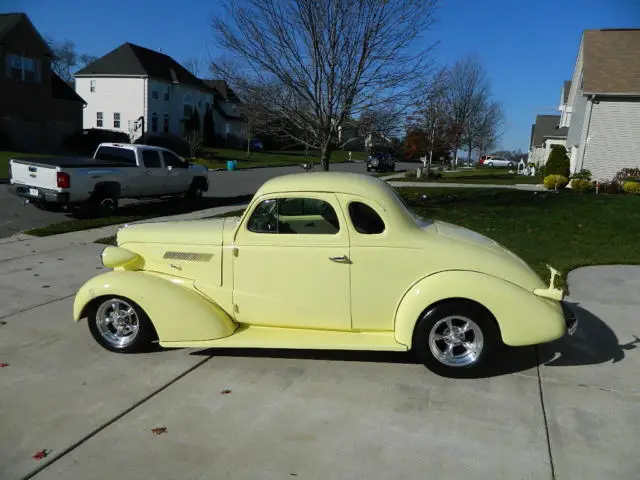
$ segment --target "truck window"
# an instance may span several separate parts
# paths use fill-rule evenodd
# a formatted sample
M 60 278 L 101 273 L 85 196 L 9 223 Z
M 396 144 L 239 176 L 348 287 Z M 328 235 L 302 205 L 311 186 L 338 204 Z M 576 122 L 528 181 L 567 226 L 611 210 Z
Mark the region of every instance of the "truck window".
M 184 161 L 174 154 L 168 151 L 163 151 L 163 155 L 166 167 L 170 166 L 174 168 L 188 168 L 188 164 Z
M 161 168 L 162 166 L 159 152 L 156 150 L 142 150 L 142 159 L 145 167 L 150 168 Z
M 98 148 L 98 149 L 94 157 L 96 159 L 106 161 L 111 161 L 136 166 L 136 161 L 135 152 L 130 149 L 106 146 L 102 146 Z

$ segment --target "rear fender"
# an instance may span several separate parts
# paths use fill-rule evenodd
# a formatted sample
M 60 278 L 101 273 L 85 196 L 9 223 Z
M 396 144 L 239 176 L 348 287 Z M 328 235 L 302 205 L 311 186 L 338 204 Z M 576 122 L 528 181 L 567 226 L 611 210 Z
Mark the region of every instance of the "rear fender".
M 137 303 L 148 315 L 156 330 L 160 342 L 211 340 L 226 337 L 234 333 L 238 326 L 223 309 L 193 290 L 193 282 L 162 275 L 136 271 L 113 271 L 95 277 L 84 284 L 75 296 L 73 312 L 75 322 L 86 316 L 93 302 L 100 297 L 119 296 L 127 298 Z
M 483 306 L 492 314 L 498 325 L 503 343 L 510 346 L 534 345 L 554 340 L 565 334 L 566 326 L 560 302 L 540 297 L 518 286 L 493 276 L 473 271 L 444 271 L 424 278 L 412 286 L 403 297 L 396 311 L 395 324 L 395 337 L 398 342 L 411 348 L 415 324 L 427 308 L 437 303 L 452 299 L 465 299 L 473 301 Z

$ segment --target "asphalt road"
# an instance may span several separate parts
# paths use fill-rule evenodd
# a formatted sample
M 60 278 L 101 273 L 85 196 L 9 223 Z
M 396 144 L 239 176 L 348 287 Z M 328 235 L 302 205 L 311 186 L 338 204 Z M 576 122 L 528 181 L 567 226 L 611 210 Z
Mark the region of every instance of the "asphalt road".
M 220 200 L 219 204 L 224 204 L 229 199 L 253 194 L 266 180 L 276 176 L 291 173 L 298 173 L 302 171 L 299 166 L 293 167 L 282 167 L 247 169 L 232 171 L 211 171 L 209 175 L 210 181 L 210 190 L 206 196 Z M 28 229 L 46 226 L 51 224 L 74 219 L 70 214 L 43 211 L 30 204 L 25 205 L 23 199 L 8 193 L 6 185 L 0 185 L 0 238 L 4 238 Z M 364 163 L 332 164 L 331 169 L 335 171 L 366 172 Z M 396 169 L 416 168 L 416 164 L 397 163 Z M 121 205 L 132 205 L 141 206 L 150 202 L 123 201 Z M 159 211 L 159 217 L 163 213 Z

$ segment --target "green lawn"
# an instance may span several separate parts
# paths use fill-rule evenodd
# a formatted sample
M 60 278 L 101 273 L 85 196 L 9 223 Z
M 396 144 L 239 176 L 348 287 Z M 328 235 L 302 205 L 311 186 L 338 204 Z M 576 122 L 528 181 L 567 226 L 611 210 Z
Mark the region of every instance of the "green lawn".
M 569 191 L 559 193 L 488 189 L 450 189 L 446 188 L 418 189 L 403 188 L 398 190 L 407 200 L 410 206 L 420 215 L 461 225 L 491 237 L 523 258 L 544 278 L 548 278 L 547 262 L 563 272 L 563 283 L 569 271 L 581 266 L 611 264 L 640 264 L 640 250 L 637 246 L 640 241 L 640 196 L 622 195 L 583 195 Z M 428 198 L 425 202 L 420 196 L 426 193 Z
M 478 168 L 480 169 L 458 171 L 454 172 L 442 172 L 443 176 L 439 179 L 431 178 L 404 178 L 394 179 L 394 181 L 407 181 L 412 182 L 417 181 L 428 182 L 451 183 L 488 184 L 505 185 L 509 185 L 521 183 L 524 184 L 541 184 L 544 178 L 540 175 L 532 176 L 527 176 L 514 174 L 510 174 L 508 169 L 500 169 Z
M 27 153 L 8 151 L 0 151 L 0 179 L 4 178 L 8 178 L 9 172 L 9 168 L 8 162 L 11 157 L 49 157 L 52 155 L 40 154 Z
M 213 155 L 214 159 L 202 158 L 195 159 L 196 163 L 212 168 L 226 168 L 226 164 L 227 160 L 237 160 L 236 168 L 249 168 L 259 166 L 275 166 L 295 164 L 300 164 L 312 161 L 316 163 L 316 169 L 320 161 L 320 155 L 318 151 L 310 151 L 308 159 L 303 151 L 283 151 L 263 152 L 265 151 L 252 152 L 252 157 L 248 160 L 246 150 L 227 149 L 205 148 L 203 152 Z M 331 156 L 331 162 L 341 162 L 348 161 L 348 151 L 334 151 Z M 364 152 L 358 152 L 352 151 L 352 160 L 362 160 L 366 157 Z

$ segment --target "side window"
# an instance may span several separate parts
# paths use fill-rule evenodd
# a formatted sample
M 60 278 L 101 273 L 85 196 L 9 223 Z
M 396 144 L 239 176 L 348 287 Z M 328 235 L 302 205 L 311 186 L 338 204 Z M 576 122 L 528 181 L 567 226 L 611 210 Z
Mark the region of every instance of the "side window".
M 372 207 L 360 202 L 351 202 L 348 208 L 351 221 L 357 232 L 363 234 L 379 234 L 385 231 L 385 225 L 382 219 Z
M 162 168 L 159 152 L 155 150 L 142 150 L 142 156 L 143 162 L 145 167 L 150 168 Z
M 340 229 L 338 217 L 333 207 L 328 203 L 322 200 L 306 198 L 282 198 L 265 200 L 257 207 L 248 222 L 247 228 L 255 233 L 300 234 L 337 234 Z
M 180 159 L 179 157 L 172 153 L 168 151 L 163 151 L 163 156 L 165 161 L 165 165 L 170 166 L 174 168 L 188 168 L 188 164 Z

